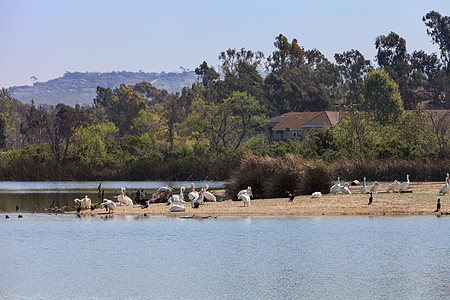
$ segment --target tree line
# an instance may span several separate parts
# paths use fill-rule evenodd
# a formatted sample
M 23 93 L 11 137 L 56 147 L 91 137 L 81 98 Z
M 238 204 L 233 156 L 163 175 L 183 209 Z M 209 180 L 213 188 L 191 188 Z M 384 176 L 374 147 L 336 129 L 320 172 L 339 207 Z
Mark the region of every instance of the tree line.
M 274 41 L 275 50 L 267 57 L 260 51 L 228 49 L 219 54 L 221 65 L 219 71 L 204 61 L 195 70 L 199 80 L 190 87 L 185 87 L 181 93 L 170 93 L 147 82 L 121 86 L 114 89 L 98 87 L 92 106 L 86 107 L 65 105 L 47 106 L 22 103 L 10 96 L 8 90 L 2 89 L 0 95 L 0 148 L 4 151 L 0 157 L 1 180 L 33 179 L 114 179 L 153 180 L 226 179 L 245 154 L 278 156 L 294 153 L 308 159 L 334 160 L 341 157 L 372 159 L 446 159 L 450 155 L 447 148 L 450 123 L 450 117 L 445 109 L 449 108 L 450 17 L 431 11 L 422 18 L 432 43 L 439 45 L 440 53 L 427 54 L 423 51 L 407 52 L 405 40 L 393 32 L 375 37 L 377 67 L 355 49 L 335 54 L 333 64 L 317 49 L 305 50 L 296 38 L 291 40 L 281 34 Z M 318 111 L 335 109 L 332 102 L 340 98 L 347 116 L 333 128 L 310 131 L 305 139 L 270 144 L 263 135 L 267 118 L 292 111 Z M 418 91 L 430 94 L 431 100 L 424 110 Z

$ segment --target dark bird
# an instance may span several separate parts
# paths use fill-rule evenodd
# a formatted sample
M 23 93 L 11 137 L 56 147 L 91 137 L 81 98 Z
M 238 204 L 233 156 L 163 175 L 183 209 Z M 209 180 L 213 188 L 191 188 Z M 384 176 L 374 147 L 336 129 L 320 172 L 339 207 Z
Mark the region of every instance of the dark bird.
M 77 213 L 80 213 L 81 209 L 81 205 L 77 207 Z
M 142 209 L 144 209 L 148 208 L 150 204 L 148 200 L 142 207 Z
M 101 186 L 101 182 L 98 186 L 98 189 L 100 193 Z
M 437 209 L 433 212 L 438 212 L 440 209 L 441 208 L 440 199 L 438 199 L 437 202 Z
M 96 209 L 96 205 L 91 205 L 91 211 L 92 211 Z
M 7 214 L 5 217 L 6 219 L 10 218 Z
M 200 204 L 199 202 L 195 202 L 193 206 L 193 208 L 198 208 Z
M 17 204 L 15 207 L 16 211 L 20 210 L 19 209 L 19 206 Z
M 22 218 L 23 216 L 22 215 L 18 215 L 18 218 Z
M 368 205 L 370 205 L 372 203 L 373 199 L 372 192 L 370 192 L 369 202 Z
M 292 192 L 287 192 L 287 194 L 290 200 L 288 201 L 293 201 L 295 197 L 295 191 L 290 191 Z

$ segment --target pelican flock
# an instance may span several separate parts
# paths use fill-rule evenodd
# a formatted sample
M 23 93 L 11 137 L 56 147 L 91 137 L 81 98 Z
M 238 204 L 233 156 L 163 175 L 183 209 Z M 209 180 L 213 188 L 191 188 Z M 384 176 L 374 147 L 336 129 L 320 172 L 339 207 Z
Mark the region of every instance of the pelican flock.
M 181 185 L 179 194 L 172 195 L 174 188 L 167 186 L 158 188 L 158 192 L 168 193 L 168 205 L 171 205 L 168 211 L 175 212 L 184 212 L 187 208 L 183 205 L 186 188 Z M 206 201 L 217 201 L 216 196 L 212 193 L 208 191 L 209 186 L 205 185 L 199 192 L 195 191 L 195 185 L 191 182 L 191 188 L 188 197 L 191 202 L 191 208 L 198 208 L 201 202 Z M 119 202 L 101 198 L 100 208 L 106 208 L 108 213 L 113 212 L 118 206 L 127 205 L 133 205 L 133 201 L 126 194 L 126 190 L 123 186 L 119 195 L 115 196 Z M 386 193 L 394 192 L 405 193 L 410 185 L 410 181 L 409 174 L 406 174 L 406 181 L 401 183 L 395 180 L 387 186 Z M 337 181 L 330 189 L 330 194 L 342 193 L 348 196 L 352 194 L 349 183 L 341 184 L 341 178 L 337 176 Z M 251 206 L 251 199 L 253 195 L 252 187 L 248 186 L 247 189 L 240 190 L 237 194 L 237 199 L 243 201 L 245 207 Z M 76 198 L 74 201 L 78 206 L 78 212 L 82 209 L 90 208 L 94 210 L 96 206 L 92 206 L 92 200 L 86 195 L 81 199 Z M 364 177 L 360 188 L 361 194 L 370 193 L 375 193 L 380 186 L 380 182 L 375 181 L 369 189 L 366 184 L 366 177 Z M 442 195 L 450 194 L 450 175 L 447 173 L 445 180 L 445 184 L 439 188 L 438 193 Z M 311 195 L 311 198 L 319 198 L 323 196 L 320 192 L 316 192 Z

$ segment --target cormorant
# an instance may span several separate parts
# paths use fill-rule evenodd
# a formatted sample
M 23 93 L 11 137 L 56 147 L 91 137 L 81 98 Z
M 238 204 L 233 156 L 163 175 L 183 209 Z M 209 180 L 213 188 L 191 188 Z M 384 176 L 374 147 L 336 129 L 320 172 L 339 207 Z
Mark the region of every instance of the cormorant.
M 368 205 L 370 205 L 371 204 L 373 199 L 372 192 L 370 192 L 369 202 Z
M 17 204 L 15 208 L 16 210 L 17 212 L 19 210 L 19 206 Z
M 5 217 L 6 219 L 10 218 L 7 214 Z
M 438 212 L 440 209 L 441 208 L 440 199 L 438 199 L 437 202 L 437 209 L 433 212 Z
M 23 216 L 22 215 L 18 215 L 18 218 L 22 218 Z

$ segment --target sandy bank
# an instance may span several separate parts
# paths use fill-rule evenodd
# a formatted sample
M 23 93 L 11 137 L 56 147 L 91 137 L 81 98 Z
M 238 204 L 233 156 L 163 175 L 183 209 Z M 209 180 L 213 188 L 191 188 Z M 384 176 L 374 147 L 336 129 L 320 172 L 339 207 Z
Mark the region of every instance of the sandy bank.
M 142 209 L 140 205 L 118 207 L 112 214 L 118 215 L 122 214 L 131 215 L 145 215 L 184 216 L 259 216 L 299 216 L 372 215 L 433 215 L 436 208 L 437 199 L 441 198 L 441 211 L 450 213 L 450 196 L 438 195 L 438 189 L 444 182 L 428 182 L 424 183 L 411 183 L 408 189 L 411 193 L 400 194 L 396 193 L 380 193 L 386 190 L 387 185 L 380 185 L 378 193 L 373 195 L 373 203 L 368 205 L 369 194 L 360 194 L 360 186 L 351 186 L 352 195 L 339 194 L 335 195 L 329 194 L 313 200 L 310 196 L 298 196 L 291 202 L 288 198 L 266 199 L 252 199 L 250 207 L 244 207 L 242 201 L 204 202 L 198 209 L 191 208 L 189 201 L 185 203 L 186 211 L 179 213 L 170 212 L 166 203 L 159 203 L 151 204 L 147 209 Z M 88 210 L 80 212 L 82 214 L 105 214 L 105 209 L 95 209 L 94 211 Z M 220 198 L 225 197 L 225 190 L 213 192 Z M 73 211 L 69 213 L 77 213 Z

